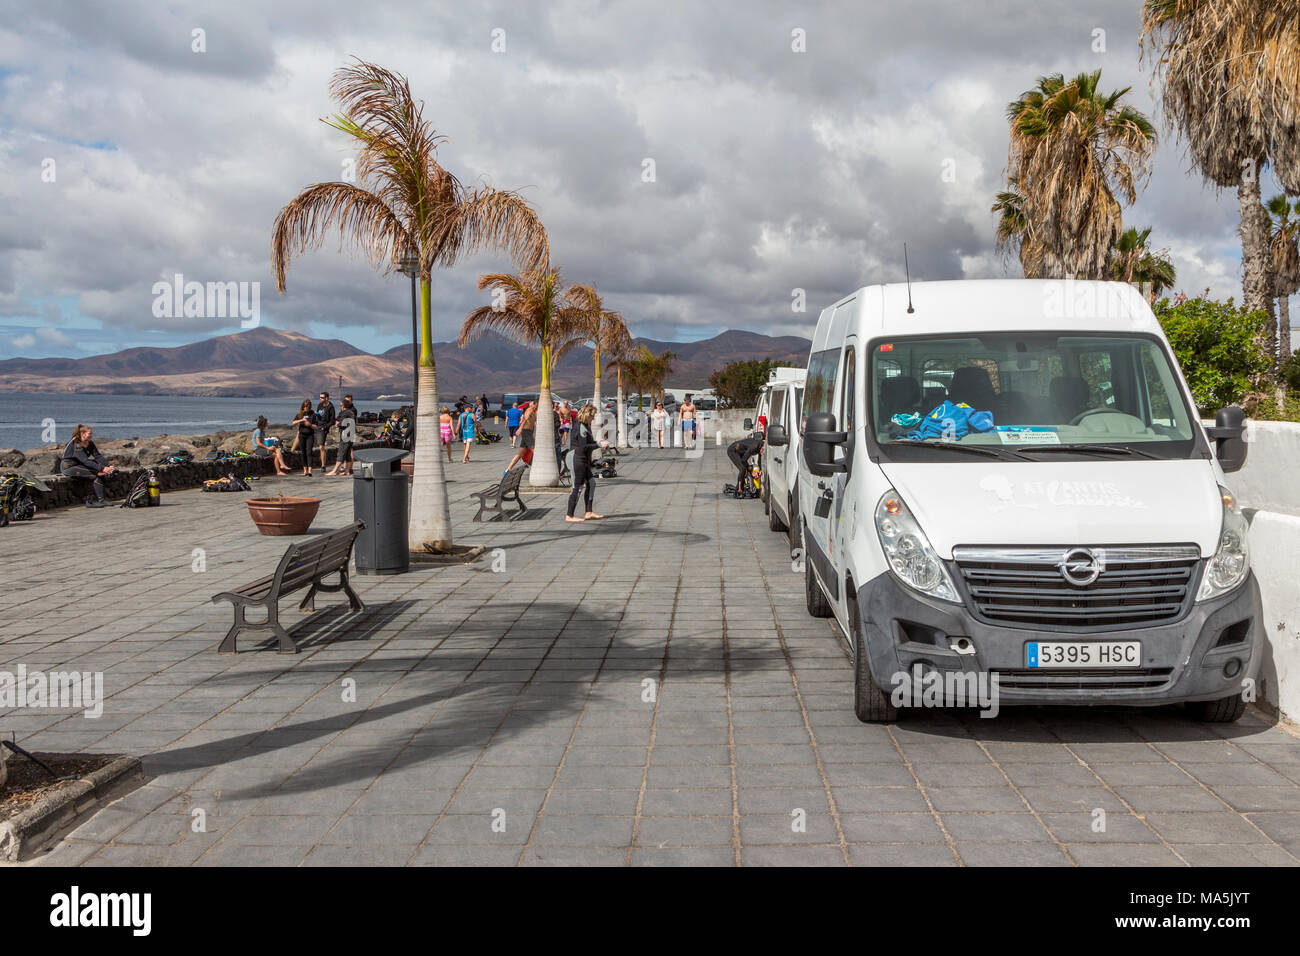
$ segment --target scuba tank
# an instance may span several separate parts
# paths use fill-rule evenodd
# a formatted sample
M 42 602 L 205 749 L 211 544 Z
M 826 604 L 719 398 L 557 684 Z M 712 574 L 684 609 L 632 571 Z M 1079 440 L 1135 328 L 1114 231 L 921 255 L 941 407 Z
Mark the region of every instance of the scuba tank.
M 148 504 L 151 507 L 160 505 L 161 491 L 161 483 L 151 471 L 147 482 Z

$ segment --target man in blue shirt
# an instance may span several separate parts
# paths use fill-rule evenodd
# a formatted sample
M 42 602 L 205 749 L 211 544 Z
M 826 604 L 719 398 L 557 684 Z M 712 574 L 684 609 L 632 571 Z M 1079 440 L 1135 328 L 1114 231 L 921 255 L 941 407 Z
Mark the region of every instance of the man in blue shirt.
M 522 412 L 517 401 L 512 407 L 507 410 L 507 425 L 510 438 L 511 448 L 515 447 L 516 440 L 516 436 L 521 420 Z

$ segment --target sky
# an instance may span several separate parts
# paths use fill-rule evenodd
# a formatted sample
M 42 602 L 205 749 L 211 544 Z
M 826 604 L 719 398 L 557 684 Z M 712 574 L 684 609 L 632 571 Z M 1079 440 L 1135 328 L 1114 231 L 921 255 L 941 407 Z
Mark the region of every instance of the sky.
M 1019 265 L 995 251 L 992 197 L 1003 186 L 1007 147 L 1006 104 L 1047 73 L 1101 69 L 1103 89 L 1132 87 L 1128 102 L 1157 119 L 1161 137 L 1148 182 L 1124 222 L 1152 228 L 1151 244 L 1173 256 L 1180 290 L 1241 297 L 1237 196 L 1204 185 L 1160 115 L 1138 47 L 1138 0 L 925 0 L 810 3 L 574 0 L 488 0 L 357 5 L 339 0 L 104 3 L 0 0 L 0 356 L 81 356 L 141 345 L 176 345 L 240 330 L 246 320 L 161 306 L 157 282 L 241 283 L 258 322 L 379 351 L 410 340 L 410 282 L 398 274 L 383 275 L 334 238 L 292 262 L 284 295 L 275 292 L 269 236 L 277 211 L 308 184 L 346 178 L 351 152 L 343 135 L 319 121 L 333 112 L 327 86 L 332 72 L 355 56 L 405 74 L 445 142 L 439 160 L 464 182 L 520 190 L 546 224 L 555 261 L 568 281 L 593 283 L 637 335 L 670 340 L 702 339 L 728 328 L 809 336 L 821 308 L 864 284 L 902 280 L 905 241 L 914 280 L 1019 276 Z M 433 276 L 434 338 L 452 339 L 467 313 L 486 302 L 477 276 L 510 267 L 498 254 L 481 253 Z M 1267 176 L 1264 196 L 1281 191 Z

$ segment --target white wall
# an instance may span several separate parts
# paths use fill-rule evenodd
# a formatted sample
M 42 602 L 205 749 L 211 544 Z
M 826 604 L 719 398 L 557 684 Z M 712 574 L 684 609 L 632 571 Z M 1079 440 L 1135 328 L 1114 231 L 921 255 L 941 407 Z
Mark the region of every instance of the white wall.
M 1250 538 L 1252 566 L 1261 588 L 1265 630 L 1270 647 L 1262 674 L 1264 700 L 1292 719 L 1300 720 L 1300 423 L 1250 422 L 1247 433 L 1248 447 L 1246 465 L 1226 479 L 1245 509 L 1252 509 Z

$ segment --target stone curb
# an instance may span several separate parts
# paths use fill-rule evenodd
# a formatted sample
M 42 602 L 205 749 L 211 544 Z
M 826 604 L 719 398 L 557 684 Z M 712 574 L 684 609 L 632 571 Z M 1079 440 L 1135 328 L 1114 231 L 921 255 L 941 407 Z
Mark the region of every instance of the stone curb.
M 22 813 L 0 825 L 0 863 L 13 863 L 28 859 L 73 829 L 108 803 L 139 787 L 146 780 L 139 758 L 123 755 L 72 784 L 42 798 Z M 38 758 L 45 759 L 56 755 L 37 753 Z

